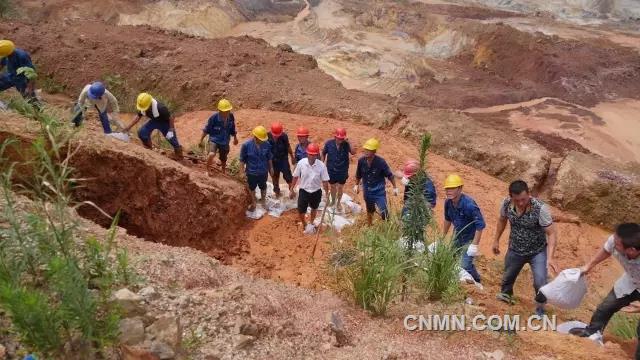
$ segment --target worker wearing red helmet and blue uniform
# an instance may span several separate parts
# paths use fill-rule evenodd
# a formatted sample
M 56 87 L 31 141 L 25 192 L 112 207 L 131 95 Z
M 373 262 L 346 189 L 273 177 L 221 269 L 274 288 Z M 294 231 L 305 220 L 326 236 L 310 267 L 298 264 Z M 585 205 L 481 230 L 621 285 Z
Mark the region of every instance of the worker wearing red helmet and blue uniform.
M 309 130 L 304 127 L 299 127 L 296 132 L 296 135 L 298 139 L 298 143 L 295 148 L 294 153 L 294 157 L 295 161 L 294 164 L 296 164 L 302 159 L 307 157 L 307 152 L 306 150 L 309 144 Z
M 290 185 L 293 178 L 289 161 L 289 157 L 295 164 L 295 160 L 288 137 L 281 122 L 275 122 L 271 124 L 270 131 L 268 134 L 268 141 L 271 146 L 273 170 L 272 177 L 273 186 L 276 197 L 280 196 L 280 190 L 279 183 L 280 175 L 281 173 L 286 183 Z
M 328 140 L 324 145 L 322 153 L 322 158 L 327 167 L 330 178 L 329 182 L 331 190 L 331 204 L 335 205 L 338 211 L 342 211 L 341 200 L 344 186 L 348 177 L 349 164 L 350 160 L 350 155 L 355 155 L 355 150 L 348 141 L 345 128 L 336 128 L 334 135 L 334 139 Z

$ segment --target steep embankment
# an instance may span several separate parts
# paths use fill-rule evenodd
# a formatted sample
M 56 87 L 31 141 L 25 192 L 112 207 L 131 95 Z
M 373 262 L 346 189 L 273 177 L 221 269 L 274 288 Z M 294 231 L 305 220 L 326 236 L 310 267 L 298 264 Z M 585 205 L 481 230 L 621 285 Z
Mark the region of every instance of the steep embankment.
M 184 110 L 210 109 L 222 95 L 233 99 L 237 106 L 249 108 L 262 108 L 386 124 L 392 123 L 399 115 L 391 99 L 383 95 L 374 95 L 342 88 L 338 82 L 321 71 L 312 57 L 293 53 L 288 47 L 274 48 L 262 40 L 246 37 L 215 39 L 205 39 L 144 27 L 119 27 L 97 22 L 46 23 L 35 26 L 22 23 L 2 22 L 0 32 L 31 52 L 45 83 L 50 81 L 61 86 L 66 94 L 75 97 L 85 83 L 101 78 L 131 110 L 138 91 L 146 90 L 169 100 Z
M 112 217 L 120 212 L 120 225 L 130 233 L 152 241 L 178 246 L 188 246 L 209 252 L 219 258 L 225 258 L 238 253 L 245 244 L 244 239 L 233 235 L 234 231 L 244 223 L 244 213 L 249 197 L 243 184 L 228 177 L 220 176 L 212 178 L 199 171 L 194 171 L 155 152 L 148 151 L 138 145 L 126 143 L 102 136 L 96 136 L 93 131 L 83 131 L 75 136 L 68 151 L 74 151 L 69 164 L 76 170 L 75 178 L 83 179 L 73 194 L 81 201 L 91 201 Z M 17 140 L 6 154 L 13 160 L 23 159 L 30 156 L 27 150 L 39 131 L 39 126 L 32 121 L 3 113 L 0 129 L 0 142 L 10 138 Z M 105 226 L 109 226 L 111 220 L 88 204 L 79 208 L 80 214 Z M 19 175 L 28 177 L 32 169 L 20 168 Z

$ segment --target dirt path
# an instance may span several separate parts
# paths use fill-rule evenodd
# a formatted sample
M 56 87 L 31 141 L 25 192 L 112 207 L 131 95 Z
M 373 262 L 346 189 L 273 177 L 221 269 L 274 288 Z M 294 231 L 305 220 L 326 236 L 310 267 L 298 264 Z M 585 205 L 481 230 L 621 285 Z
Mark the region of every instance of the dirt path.
M 328 280 L 324 267 L 326 257 L 329 253 L 331 238 L 322 236 L 315 262 L 309 258 L 313 244 L 313 238 L 302 234 L 293 211 L 279 218 L 266 217 L 258 221 L 249 221 L 238 235 L 247 239 L 248 246 L 243 253 L 232 261 L 232 265 L 250 274 L 320 290 L 326 288 Z M 498 292 L 502 270 L 502 255 L 495 257 L 491 253 L 490 246 L 495 233 L 495 224 L 497 220 L 497 209 L 506 192 L 507 184 L 475 169 L 432 154 L 429 158 L 429 171 L 434 180 L 439 193 L 436 214 L 438 222 L 442 222 L 444 197 L 442 183 L 446 174 L 453 172 L 460 173 L 465 182 L 465 191 L 474 197 L 483 211 L 487 224 L 481 245 L 482 258 L 479 262 L 485 281 L 485 292 L 471 292 L 475 300 L 487 308 L 489 312 L 530 314 L 534 306 L 532 301 L 531 272 L 525 269 L 517 282 L 516 291 L 522 301 L 512 308 L 494 300 L 494 295 Z M 379 154 L 386 159 L 394 169 L 398 169 L 407 158 L 414 157 L 417 151 L 414 144 L 386 132 L 359 125 L 329 119 L 257 110 L 241 110 L 235 113 L 240 132 L 239 139 L 247 139 L 251 128 L 259 124 L 269 125 L 271 121 L 281 121 L 285 126 L 285 130 L 292 134 L 298 126 L 304 125 L 310 129 L 312 141 L 321 143 L 332 136 L 332 128 L 342 126 L 346 127 L 350 141 L 358 147 L 369 137 L 375 136 L 383 141 Z M 559 243 L 557 253 L 558 264 L 563 268 L 575 267 L 582 264 L 596 252 L 608 235 L 606 231 L 590 225 L 559 224 Z M 560 319 L 588 319 L 593 308 L 610 288 L 621 272 L 620 268 L 611 261 L 597 270 L 590 278 L 591 292 L 581 308 L 570 312 L 556 311 Z M 182 142 L 188 146 L 196 143 L 199 139 L 201 128 L 211 112 L 196 112 L 183 115 L 177 119 L 178 132 Z M 575 348 L 567 348 L 562 339 L 535 334 L 525 338 L 532 343 L 553 343 L 567 355 L 586 345 L 580 342 Z M 349 194 L 353 181 L 353 172 L 358 155 L 351 160 L 350 177 L 346 186 Z M 502 254 L 506 251 L 506 234 L 501 241 Z M 240 146 L 232 147 L 231 157 L 236 156 Z M 391 202 L 398 207 L 399 199 L 391 197 Z
M 390 133 L 351 123 L 329 119 L 258 110 L 241 110 L 235 113 L 238 125 L 240 139 L 247 139 L 250 129 L 259 124 L 269 125 L 273 121 L 281 121 L 285 126 L 285 130 L 292 134 L 298 126 L 304 125 L 311 130 L 311 140 L 322 144 L 326 140 L 331 138 L 333 129 L 340 126 L 347 128 L 349 140 L 358 148 L 359 154 L 351 159 L 350 176 L 346 186 L 347 191 L 350 195 L 354 179 L 355 164 L 361 152 L 360 146 L 368 137 L 378 137 L 382 142 L 379 155 L 386 159 L 393 169 L 399 169 L 406 159 L 417 157 L 417 147 L 405 139 L 396 137 Z M 476 199 L 484 214 L 488 227 L 481 244 L 481 250 L 484 255 L 490 256 L 490 247 L 494 234 L 498 207 L 506 193 L 507 184 L 475 169 L 431 153 L 429 159 L 429 170 L 438 190 L 438 204 L 436 208 L 437 217 L 441 223 L 444 193 L 441 189 L 443 181 L 447 174 L 453 172 L 459 173 L 465 181 L 465 191 Z M 604 230 L 588 225 L 560 224 L 559 262 L 564 267 L 573 266 L 584 262 L 608 235 Z M 187 147 L 195 145 L 200 137 L 201 129 L 211 112 L 203 112 L 187 113 L 177 119 L 178 132 L 181 140 Z M 294 222 L 293 216 L 286 216 L 277 220 L 267 219 L 249 224 L 246 229 L 251 243 L 264 244 L 264 240 L 259 240 L 260 234 L 281 234 L 283 229 L 293 231 L 296 226 L 284 224 Z M 305 237 L 299 235 L 299 239 L 289 237 L 287 241 L 298 241 L 302 244 L 309 243 Z M 240 146 L 232 147 L 231 157 L 236 156 Z M 398 206 L 401 199 L 390 196 L 391 202 Z M 264 249 L 257 245 L 256 255 L 263 254 Z M 506 245 L 506 238 L 502 238 L 502 245 Z M 269 257 L 264 255 L 262 261 L 267 261 Z M 251 228 L 260 230 L 252 234 Z M 247 256 L 253 256 L 250 248 Z M 353 196 L 360 201 L 360 196 Z M 617 274 L 611 274 L 611 279 Z M 390 184 L 388 190 L 390 194 Z

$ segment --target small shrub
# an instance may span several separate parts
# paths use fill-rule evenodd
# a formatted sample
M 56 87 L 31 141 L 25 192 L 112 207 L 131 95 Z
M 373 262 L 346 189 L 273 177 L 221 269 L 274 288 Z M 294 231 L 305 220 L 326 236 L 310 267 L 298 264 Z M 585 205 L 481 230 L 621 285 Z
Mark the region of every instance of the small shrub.
M 118 284 L 122 267 L 128 265 L 128 261 L 120 261 L 114 241 L 117 215 L 107 238 L 101 242 L 93 237 L 87 237 L 80 231 L 77 217 L 72 210 L 76 205 L 71 196 L 71 188 L 80 180 L 72 177 L 73 170 L 69 165 L 69 158 L 75 152 L 69 138 L 71 133 L 50 108 L 36 109 L 25 102 L 16 100 L 12 104 L 12 108 L 38 121 L 42 132 L 32 143 L 26 160 L 30 173 L 15 186 L 13 170 L 21 164 L 15 164 L 4 158 L 7 148 L 16 144 L 10 139 L 0 146 L 0 155 L 3 171 L 0 177 L 0 193 L 1 221 L 8 225 L 0 229 L 0 303 L 12 323 L 12 331 L 19 335 L 23 343 L 45 358 L 59 358 L 71 354 L 84 359 L 95 358 L 106 347 L 116 340 L 120 312 L 109 300 L 113 287 Z M 23 205 L 15 194 L 19 189 L 32 200 Z
M 636 331 L 637 325 L 640 320 L 640 316 L 638 315 L 629 314 L 618 312 L 611 319 L 608 326 L 609 331 L 614 335 L 620 338 L 625 340 L 629 340 L 633 339 L 637 336 Z
M 420 294 L 430 300 L 452 299 L 458 296 L 461 290 L 459 283 L 459 274 L 460 254 L 459 250 L 453 243 L 451 239 L 443 235 L 434 229 L 429 236 L 430 236 L 433 249 L 422 254 L 416 257 L 417 271 L 414 272 L 413 281 Z
M 356 243 L 358 255 L 354 264 L 349 267 L 347 277 L 350 281 L 352 293 L 355 302 L 375 315 L 384 315 L 391 301 L 400 294 L 402 287 L 402 275 L 407 265 L 403 251 L 397 244 L 400 234 L 400 224 L 397 218 L 394 218 L 380 222 L 369 228 L 363 228 Z
M 13 3 L 11 0 L 0 0 L 0 18 L 8 18 L 14 15 L 15 11 Z
M 38 79 L 38 84 L 46 93 L 53 94 L 63 93 L 66 89 L 66 85 L 58 82 L 50 76 L 45 76 Z
M 244 175 L 241 171 L 241 164 L 238 157 L 234 157 L 228 165 L 227 168 L 227 173 L 234 178 L 240 181 L 244 181 Z

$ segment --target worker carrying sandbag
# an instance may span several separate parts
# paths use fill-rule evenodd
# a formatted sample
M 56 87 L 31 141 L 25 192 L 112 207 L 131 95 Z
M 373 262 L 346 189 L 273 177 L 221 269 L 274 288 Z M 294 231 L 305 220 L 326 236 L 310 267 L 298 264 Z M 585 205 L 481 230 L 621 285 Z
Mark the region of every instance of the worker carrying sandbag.
M 81 92 L 74 108 L 74 116 L 72 120 L 73 124 L 77 127 L 81 125 L 87 110 L 91 108 L 97 110 L 104 134 L 112 134 L 111 121 L 121 130 L 125 128 L 119 118 L 119 107 L 118 102 L 114 95 L 106 89 L 105 85 L 101 81 L 97 81 L 86 85 Z
M 35 91 L 35 67 L 28 52 L 15 46 L 13 42 L 5 39 L 0 41 L 0 70 L 6 68 L 6 72 L 0 73 L 0 92 L 7 90 L 14 86 L 22 96 L 24 98 L 31 103 L 38 103 Z
M 557 277 L 547 284 L 541 287 L 538 295 L 536 301 L 549 303 L 564 309 L 574 309 L 579 306 L 587 291 L 587 286 L 585 278 L 583 277 L 579 268 L 567 269 L 560 272 Z M 541 299 L 538 296 L 545 296 Z
M 276 198 L 280 198 L 281 194 L 279 183 L 281 174 L 288 186 L 290 186 L 292 179 L 292 174 L 289 160 L 290 158 L 292 163 L 295 163 L 295 157 L 289 141 L 288 135 L 284 130 L 283 124 L 279 122 L 275 122 L 270 125 L 270 130 L 267 135 L 270 148 L 271 146 L 273 170 L 271 175 L 272 177 L 273 188 Z
M 157 100 L 147 93 L 140 93 L 137 98 L 136 105 L 138 112 L 136 117 L 131 124 L 124 129 L 124 132 L 129 132 L 131 128 L 137 124 L 144 116 L 150 119 L 138 130 L 138 136 L 146 148 L 152 149 L 153 145 L 151 139 L 152 132 L 156 130 L 160 131 L 174 149 L 175 155 L 178 160 L 183 159 L 182 148 L 178 141 L 175 126 L 174 118 L 165 104 Z
M 615 282 L 613 288 L 598 306 L 591 318 L 589 325 L 585 328 L 572 328 L 569 333 L 582 337 L 590 337 L 598 332 L 602 334 L 609 321 L 616 312 L 621 311 L 632 313 L 640 313 L 640 225 L 636 223 L 624 223 L 617 226 L 615 233 L 608 238 L 604 245 L 592 259 L 589 263 L 580 268 L 582 274 L 589 274 L 594 267 L 610 257 L 615 258 L 626 272 Z M 640 345 L 636 349 L 636 359 L 640 359 Z M 636 333 L 640 334 L 640 322 Z
M 377 139 L 371 138 L 364 143 L 363 147 L 365 155 L 360 158 L 357 165 L 356 174 L 356 184 L 354 187 L 354 192 L 359 194 L 361 181 L 362 182 L 363 196 L 366 205 L 368 225 L 372 225 L 373 215 L 377 208 L 383 220 L 387 220 L 388 214 L 385 184 L 385 179 L 387 179 L 392 183 L 394 196 L 398 196 L 399 192 L 395 180 L 395 176 L 384 159 L 376 154 L 380 144 Z
M 479 254 L 479 243 L 486 225 L 481 210 L 473 198 L 463 192 L 463 180 L 458 174 L 449 174 L 445 179 L 444 185 L 446 196 L 446 200 L 444 206 L 444 216 L 443 231 L 446 235 L 452 226 L 454 230 L 454 244 L 461 253 L 461 266 L 466 272 L 472 276 L 475 282 L 481 283 L 481 277 L 474 264 L 474 260 Z
M 252 131 L 252 138 L 243 143 L 241 147 L 239 159 L 246 177 L 248 188 L 251 194 L 251 203 L 248 209 L 251 212 L 256 210 L 256 203 L 257 201 L 255 193 L 256 188 L 260 189 L 261 196 L 260 201 L 261 205 L 266 208 L 267 182 L 269 175 L 273 176 L 273 166 L 272 159 L 273 157 L 267 131 L 264 126 L 257 126 Z
M 222 174 L 226 173 L 226 165 L 230 148 L 230 141 L 232 136 L 234 140 L 232 144 L 237 145 L 238 143 L 234 114 L 230 111 L 233 109 L 231 102 L 226 99 L 221 99 L 217 105 L 218 111 L 213 114 L 208 120 L 203 130 L 199 144 L 200 148 L 204 147 L 203 141 L 206 136 L 209 136 L 209 153 L 207 156 L 207 172 L 212 176 L 213 162 L 216 155 L 218 153 Z
M 350 155 L 356 155 L 355 148 L 352 147 L 347 137 L 346 129 L 342 128 L 336 128 L 334 135 L 334 139 L 327 140 L 322 151 L 322 161 L 326 164 L 330 178 L 329 182 L 330 186 L 330 205 L 335 207 L 338 212 L 343 212 L 341 201 L 345 184 L 348 178 L 348 174 L 350 159 Z

